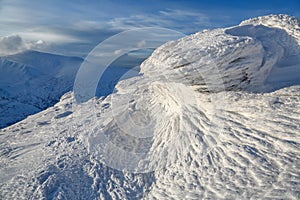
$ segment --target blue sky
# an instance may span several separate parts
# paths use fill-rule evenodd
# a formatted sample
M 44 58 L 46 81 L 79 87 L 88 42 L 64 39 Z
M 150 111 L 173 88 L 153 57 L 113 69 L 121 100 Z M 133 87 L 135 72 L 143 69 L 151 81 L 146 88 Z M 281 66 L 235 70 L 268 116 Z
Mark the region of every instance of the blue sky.
M 188 34 L 196 32 L 204 29 L 209 29 L 217 27 L 224 27 L 237 24 L 242 20 L 263 15 L 284 13 L 300 17 L 300 0 L 281 0 L 223 1 L 212 0 L 208 1 L 192 0 L 94 0 L 87 1 L 81 0 L 32 0 L 28 1 L 20 0 L 0 0 L 0 37 L 12 35 L 18 36 L 30 46 L 52 52 L 63 54 L 79 55 L 83 56 L 97 44 L 110 36 L 122 31 L 137 27 L 142 27 L 155 26 L 173 29 Z

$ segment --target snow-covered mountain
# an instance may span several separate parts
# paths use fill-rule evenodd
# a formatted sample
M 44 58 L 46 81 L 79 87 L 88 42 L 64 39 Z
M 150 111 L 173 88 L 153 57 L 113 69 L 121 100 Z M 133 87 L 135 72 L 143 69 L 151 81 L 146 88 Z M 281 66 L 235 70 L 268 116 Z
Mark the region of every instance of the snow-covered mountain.
M 0 130 L 0 197 L 4 199 L 173 199 L 300 199 L 300 54 L 299 19 L 285 15 L 271 15 L 248 20 L 235 27 L 205 31 L 174 41 L 169 42 L 156 49 L 153 53 L 141 66 L 142 75 L 122 81 L 116 87 L 116 92 L 104 98 L 94 98 L 84 103 L 77 104 L 72 92 L 65 94 L 57 104 L 16 124 Z
M 72 57 L 68 57 L 33 51 L 26 51 L 18 54 L 0 57 L 0 129 L 21 120 L 27 117 L 28 115 L 36 113 L 58 102 L 61 96 L 72 89 L 72 88 L 76 73 L 82 61 L 82 58 Z
M 53 105 L 58 102 L 61 96 L 67 92 L 72 90 L 76 74 L 83 60 L 82 58 L 57 55 L 29 50 L 13 55 L 0 57 L 0 128 L 6 127 L 25 118 L 30 115 L 41 111 Z M 112 92 L 117 82 L 123 79 L 138 75 L 138 66 L 136 70 L 132 68 L 139 65 L 148 57 L 143 54 L 138 57 L 134 56 L 132 52 L 122 56 L 114 62 L 108 67 L 99 83 L 102 86 L 97 89 L 97 96 L 106 96 Z

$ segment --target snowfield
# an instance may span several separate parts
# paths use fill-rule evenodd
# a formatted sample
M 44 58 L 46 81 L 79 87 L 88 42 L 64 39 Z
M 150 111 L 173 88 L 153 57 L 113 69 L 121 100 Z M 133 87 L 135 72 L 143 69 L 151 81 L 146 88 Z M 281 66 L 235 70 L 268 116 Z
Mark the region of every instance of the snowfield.
M 240 25 L 228 28 L 204 31 L 167 43 L 156 49 L 153 53 L 141 66 L 142 75 L 119 82 L 114 93 L 105 97 L 91 99 L 81 104 L 77 103 L 72 92 L 66 93 L 57 104 L 18 123 L 0 130 L 0 199 L 7 199 L 249 199 L 300 199 L 300 20 L 286 15 L 271 15 L 243 21 Z

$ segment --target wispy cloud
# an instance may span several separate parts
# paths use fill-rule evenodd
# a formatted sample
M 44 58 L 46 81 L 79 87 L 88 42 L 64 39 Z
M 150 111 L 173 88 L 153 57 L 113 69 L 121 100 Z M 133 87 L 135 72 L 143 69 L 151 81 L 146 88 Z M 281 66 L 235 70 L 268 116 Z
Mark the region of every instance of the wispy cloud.
M 39 40 L 48 41 L 46 42 L 55 43 L 69 43 L 82 42 L 84 41 L 75 36 L 69 35 L 71 34 L 58 33 L 53 30 L 46 29 L 46 30 L 45 30 L 41 28 L 37 29 L 29 30 L 25 32 L 19 32 L 18 34 L 23 38 L 27 40 L 33 41 L 38 39 Z
M 211 20 L 209 16 L 206 14 L 199 12 L 192 11 L 188 10 L 169 9 L 168 9 L 164 11 L 160 11 L 160 13 L 164 16 L 168 17 L 170 19 L 182 21 L 191 22 L 200 26 L 212 26 Z
M 153 26 L 173 29 L 187 33 L 194 32 L 198 31 L 204 28 L 211 26 L 210 18 L 206 14 L 198 12 L 194 12 L 187 10 L 178 10 L 166 9 L 168 10 L 163 10 L 153 14 L 133 15 L 127 17 L 123 17 L 115 18 L 109 21 L 108 24 L 115 28 L 124 29 L 128 29 L 140 27 L 146 27 Z
M 27 43 L 32 43 L 41 40 L 48 44 L 45 48 L 45 51 L 53 51 L 67 53 L 76 51 L 80 54 L 85 54 L 100 42 L 113 35 L 125 30 L 142 27 L 160 27 L 167 28 L 189 34 L 205 29 L 213 28 L 223 26 L 234 25 L 256 12 L 252 9 L 247 11 L 247 8 L 241 7 L 232 13 L 227 13 L 231 7 L 224 11 L 224 7 L 221 12 L 216 7 L 220 6 L 211 3 L 210 10 L 204 8 L 210 3 L 205 3 L 198 1 L 164 1 L 159 3 L 152 3 L 156 1 L 141 0 L 141 2 L 130 1 L 103 0 L 91 1 L 87 3 L 83 0 L 70 1 L 62 0 L 41 1 L 39 0 L 23 1 L 17 0 L 0 0 L 0 37 L 14 34 L 20 36 Z M 260 15 L 267 11 L 263 9 Z M 237 20 L 240 16 L 245 16 L 241 19 Z
M 210 18 L 203 13 L 186 10 L 166 9 L 149 13 L 125 15 L 121 17 L 116 17 L 112 16 L 106 19 L 102 16 L 91 18 L 81 18 L 80 14 L 78 16 L 73 13 L 66 13 L 68 17 L 60 19 L 61 15 L 57 15 L 51 8 L 40 10 L 33 10 L 27 6 L 19 5 L 16 0 L 0 0 L 0 3 L 3 7 L 3 12 L 0 13 L 0 24 L 4 28 L 0 30 L 0 36 L 16 34 L 22 37 L 22 39 L 28 43 L 32 43 L 41 40 L 48 44 L 45 48 L 52 51 L 55 47 L 60 48 L 65 48 L 64 51 L 72 44 L 76 47 L 81 47 L 78 51 L 83 52 L 89 51 L 95 45 L 109 37 L 124 30 L 142 27 L 160 27 L 172 29 L 187 33 L 192 33 L 207 27 L 210 26 Z M 79 9 L 75 4 L 73 9 Z

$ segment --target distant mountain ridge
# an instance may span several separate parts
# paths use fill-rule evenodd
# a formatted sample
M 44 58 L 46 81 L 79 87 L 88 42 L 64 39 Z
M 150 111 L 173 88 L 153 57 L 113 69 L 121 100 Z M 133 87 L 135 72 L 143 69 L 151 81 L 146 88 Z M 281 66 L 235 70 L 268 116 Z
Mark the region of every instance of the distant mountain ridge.
M 71 90 L 78 69 L 83 60 L 82 58 L 74 57 L 69 57 L 34 51 L 29 50 L 18 54 L 0 57 L 0 129 L 27 117 L 28 115 L 33 114 L 55 104 L 63 94 Z
M 17 54 L 0 57 L 0 128 L 3 128 L 21 120 L 32 114 L 39 112 L 53 105 L 58 102 L 61 96 L 67 92 L 72 90 L 77 71 L 84 59 L 78 57 L 72 57 L 41 52 L 31 50 L 27 50 Z M 100 80 L 96 96 L 106 96 L 112 93 L 117 82 L 121 79 L 127 78 L 138 75 L 139 71 L 138 67 L 142 61 L 146 59 L 148 53 L 137 56 L 126 53 L 109 65 Z

